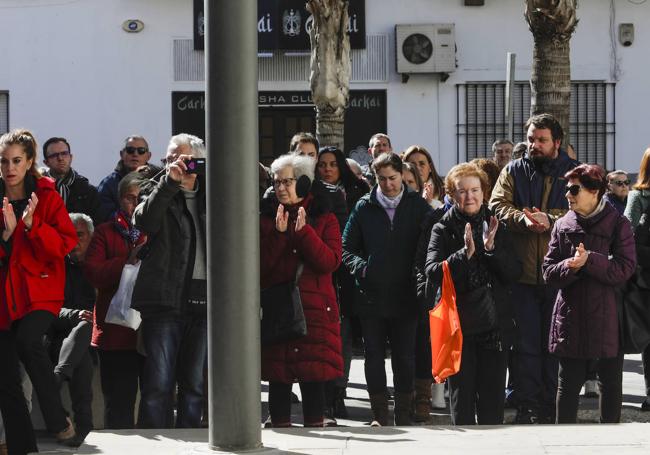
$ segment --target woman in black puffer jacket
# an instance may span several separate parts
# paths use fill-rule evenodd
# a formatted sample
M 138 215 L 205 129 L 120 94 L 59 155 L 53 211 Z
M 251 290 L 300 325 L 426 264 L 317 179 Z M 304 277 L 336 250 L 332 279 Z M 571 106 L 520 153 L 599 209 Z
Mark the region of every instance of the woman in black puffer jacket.
M 449 378 L 452 424 L 460 425 L 485 424 L 499 424 L 503 423 L 505 378 L 507 354 L 504 339 L 513 326 L 512 309 L 502 303 L 510 301 L 505 296 L 508 285 L 516 280 L 521 272 L 521 265 L 507 249 L 508 234 L 504 225 L 500 225 L 485 204 L 484 195 L 488 185 L 487 175 L 473 164 L 465 163 L 453 167 L 446 177 L 445 190 L 454 201 L 454 205 L 433 228 L 427 254 L 426 275 L 429 282 L 439 285 L 442 281 L 442 262 L 448 261 L 457 294 L 457 304 L 463 336 L 461 367 L 459 373 Z

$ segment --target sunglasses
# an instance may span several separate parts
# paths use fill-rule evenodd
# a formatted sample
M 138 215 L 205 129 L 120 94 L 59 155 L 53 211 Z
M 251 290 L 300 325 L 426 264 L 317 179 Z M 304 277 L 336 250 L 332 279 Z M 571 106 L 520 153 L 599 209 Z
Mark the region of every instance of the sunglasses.
M 132 155 L 136 153 L 136 151 L 139 155 L 143 155 L 149 150 L 145 147 L 140 147 L 128 146 L 124 148 L 124 150 L 127 154 Z
M 620 180 L 618 181 L 613 181 L 609 183 L 611 183 L 621 187 L 625 186 L 629 186 L 631 182 L 630 180 Z
M 580 185 L 576 184 L 572 185 L 567 185 L 566 188 L 566 192 L 571 194 L 573 196 L 577 196 L 579 193 L 582 187 Z
M 70 155 L 70 151 L 61 151 L 63 152 L 58 152 L 49 154 L 46 158 L 47 160 L 52 159 L 57 159 L 60 157 L 66 157 Z

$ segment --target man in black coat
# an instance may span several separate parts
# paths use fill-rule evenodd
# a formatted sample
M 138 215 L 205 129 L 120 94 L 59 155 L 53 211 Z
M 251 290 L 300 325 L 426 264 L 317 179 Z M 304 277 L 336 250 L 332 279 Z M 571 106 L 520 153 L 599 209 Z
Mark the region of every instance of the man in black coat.
M 69 213 L 83 213 L 91 217 L 95 224 L 102 222 L 109 214 L 101 214 L 99 196 L 96 188 L 90 184 L 87 178 L 77 173 L 71 166 L 73 157 L 68 141 L 62 137 L 52 137 L 43 144 L 43 163 L 49 168 L 43 174 L 56 180 L 56 188 L 63 199 Z

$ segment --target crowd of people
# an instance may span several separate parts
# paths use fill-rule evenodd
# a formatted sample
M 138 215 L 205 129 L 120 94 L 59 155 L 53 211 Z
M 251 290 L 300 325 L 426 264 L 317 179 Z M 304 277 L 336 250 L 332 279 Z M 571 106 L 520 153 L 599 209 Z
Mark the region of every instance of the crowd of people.
M 618 312 L 623 288 L 632 275 L 650 266 L 640 253 L 646 251 L 650 221 L 650 149 L 645 151 L 634 187 L 624 170 L 607 173 L 596 164 L 581 164 L 562 147 L 563 129 L 550 114 L 532 116 L 525 125 L 526 141 L 515 145 L 503 138 L 493 143 L 493 157 L 455 165 L 444 177 L 439 174 L 428 150 L 417 144 L 395 153 L 388 135 L 379 133 L 369 138 L 370 163 L 361 166 L 335 147 L 321 145 L 312 133 L 296 133 L 284 154 L 267 168 L 260 163 L 260 288 L 296 281 L 308 333 L 298 338 L 262 345 L 261 378 L 269 383 L 269 415 L 265 427 L 291 427 L 292 383 L 300 383 L 305 426 L 320 427 L 347 416 L 345 398 L 355 338 L 362 340 L 367 390 L 375 426 L 427 423 L 432 409 L 450 406 L 452 425 L 502 424 L 506 404 L 517 407 L 516 423 L 576 423 L 579 393 L 584 384 L 600 394 L 601 422 L 619 422 L 621 413 L 623 353 Z M 206 178 L 188 168 L 189 160 L 206 157 L 202 139 L 185 133 L 171 137 L 161 168 L 152 163 L 147 139 L 135 134 L 125 139 L 116 168 L 96 188 L 72 167 L 73 153 L 66 138 L 50 137 L 42 147 L 44 169 L 39 169 L 37 142 L 28 130 L 13 130 L 0 137 L 0 191 L 2 195 L 2 239 L 0 243 L 0 364 L 4 368 L 0 380 L 0 454 L 37 451 L 30 414 L 32 390 L 36 394 L 47 430 L 63 444 L 78 447 L 93 428 L 92 375 L 98 363 L 106 429 L 200 427 L 206 420 L 207 291 Z M 463 339 L 461 369 L 443 385 L 433 381 L 428 311 L 438 302 L 445 262 L 455 285 Z M 141 315 L 138 329 L 107 322 L 107 314 L 131 266 L 136 268 L 129 305 Z M 650 397 L 650 351 L 643 355 L 647 393 Z M 390 356 L 394 389 L 390 394 L 384 362 Z M 71 413 L 63 406 L 60 390 L 70 389 Z M 650 410 L 648 397 L 641 409 Z

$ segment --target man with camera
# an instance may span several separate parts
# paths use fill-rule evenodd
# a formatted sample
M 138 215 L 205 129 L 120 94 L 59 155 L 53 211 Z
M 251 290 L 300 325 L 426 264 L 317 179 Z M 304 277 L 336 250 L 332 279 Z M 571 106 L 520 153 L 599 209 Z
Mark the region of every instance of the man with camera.
M 149 243 L 140 253 L 141 264 L 132 299 L 132 307 L 140 312 L 142 317 L 141 338 L 146 357 L 141 385 L 140 428 L 183 428 L 200 427 L 203 396 L 203 372 L 207 351 L 207 325 L 206 312 L 207 296 L 205 166 L 205 146 L 200 138 L 187 134 L 179 134 L 171 138 L 165 160 L 165 173 L 157 180 L 149 180 L 142 190 L 147 196 L 134 211 L 134 224 L 149 236 Z M 174 423 L 173 398 L 176 383 L 178 387 L 176 420 Z

